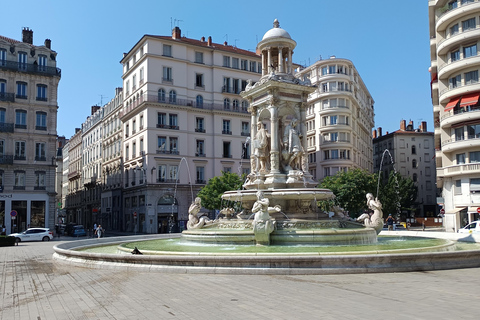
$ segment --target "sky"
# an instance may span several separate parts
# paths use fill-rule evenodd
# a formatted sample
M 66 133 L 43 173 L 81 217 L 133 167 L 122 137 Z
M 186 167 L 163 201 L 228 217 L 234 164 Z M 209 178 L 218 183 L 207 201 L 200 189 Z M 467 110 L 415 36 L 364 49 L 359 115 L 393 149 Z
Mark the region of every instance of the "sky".
M 428 7 L 428 0 L 385 1 L 373 0 L 352 0 L 334 1 L 330 0 L 274 1 L 202 1 L 184 0 L 180 1 L 150 0 L 127 1 L 121 0 L 85 0 L 79 1 L 57 0 L 22 0 L 22 10 L 7 10 L 0 20 L 0 35 L 21 41 L 22 28 L 27 27 L 33 30 L 33 45 L 43 45 L 45 39 L 52 39 L 52 49 L 57 52 L 57 65 L 62 71 L 58 92 L 58 102 L 57 135 L 70 138 L 87 118 L 93 105 L 104 105 L 114 97 L 116 87 L 122 87 L 122 67 L 120 63 L 123 53 L 127 52 L 146 34 L 170 36 L 173 27 L 178 26 L 186 37 L 196 39 L 211 36 L 214 43 L 227 42 L 240 48 L 255 51 L 256 46 L 266 32 L 272 28 L 274 19 L 279 19 L 281 29 L 285 29 L 297 43 L 292 62 L 307 65 L 334 56 L 351 60 L 359 73 L 375 102 L 375 128 L 382 127 L 383 133 L 397 131 L 401 120 L 413 121 L 415 129 L 423 121 L 427 122 L 427 131 L 433 131 L 433 111 L 430 97 Z

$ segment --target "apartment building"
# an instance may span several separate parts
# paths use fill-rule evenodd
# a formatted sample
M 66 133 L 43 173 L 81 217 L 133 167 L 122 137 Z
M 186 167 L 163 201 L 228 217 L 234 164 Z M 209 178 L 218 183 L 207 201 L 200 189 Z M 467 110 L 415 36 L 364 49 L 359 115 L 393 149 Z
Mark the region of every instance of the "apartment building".
M 431 90 L 435 128 L 434 132 L 436 155 L 437 179 L 437 187 L 442 189 L 442 197 L 438 202 L 445 212 L 445 230 L 454 232 L 471 221 L 479 219 L 477 211 L 480 206 L 480 108 L 479 104 L 480 86 L 479 78 L 480 60 L 479 49 L 480 31 L 480 1 L 476 0 L 430 0 L 429 6 L 430 45 L 431 61 L 430 71 L 431 75 Z
M 358 167 L 373 173 L 372 150 L 372 129 L 374 125 L 374 101 L 353 63 L 349 60 L 337 58 L 333 56 L 328 59 L 317 61 L 312 65 L 296 73 L 296 77 L 310 79 L 311 83 L 317 87 L 316 91 L 309 95 L 306 123 L 307 129 L 307 140 L 309 163 L 309 170 L 315 180 L 334 175 L 340 171 L 344 171 Z
M 51 49 L 51 40 L 46 39 L 43 45 L 33 45 L 33 29 L 23 28 L 21 41 L 2 36 L 0 36 L 0 189 L 0 224 L 5 225 L 7 233 L 21 231 L 29 227 L 54 227 L 55 217 L 55 179 L 57 143 L 57 90 L 62 71 L 57 67 L 56 59 L 57 53 Z
M 67 173 L 68 181 L 67 193 L 63 205 L 66 215 L 65 223 L 73 223 L 84 224 L 86 223 L 83 205 L 85 200 L 84 200 L 82 180 L 82 132 L 80 128 L 76 128 L 75 133 L 66 144 L 64 148 L 69 155 L 64 156 L 64 173 Z
M 390 133 L 383 134 L 381 127 L 373 131 L 373 142 L 374 152 L 373 156 L 374 168 L 374 172 L 381 172 L 383 180 L 386 183 L 391 172 L 396 172 L 405 178 L 411 178 L 418 188 L 416 200 L 417 205 L 415 211 L 401 212 L 403 218 L 413 220 L 408 222 L 415 222 L 414 217 L 437 217 L 438 211 L 436 208 L 436 179 L 435 168 L 434 132 L 427 132 L 427 124 L 424 120 L 418 128 L 414 128 L 412 120 L 407 125 L 406 120 L 400 120 L 400 129 Z
M 124 99 L 120 117 L 123 127 L 123 160 L 124 179 L 123 186 L 124 228 L 129 231 L 159 233 L 181 230 L 188 219 L 188 208 L 198 191 L 209 179 L 226 171 L 238 173 L 249 172 L 250 168 L 249 160 L 242 159 L 242 154 L 251 154 L 243 150 L 250 132 L 250 115 L 247 110 L 249 103 L 238 95 L 247 85 L 247 80 L 257 81 L 262 74 L 261 55 L 227 44 L 214 43 L 211 37 L 196 40 L 182 36 L 180 28 L 174 27 L 171 36 L 144 35 L 122 59 Z

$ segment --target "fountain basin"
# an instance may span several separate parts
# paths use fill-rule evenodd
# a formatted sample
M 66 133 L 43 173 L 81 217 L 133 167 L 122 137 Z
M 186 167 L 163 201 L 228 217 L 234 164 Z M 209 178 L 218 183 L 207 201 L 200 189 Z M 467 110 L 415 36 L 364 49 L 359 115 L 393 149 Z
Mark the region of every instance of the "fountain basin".
M 281 199 L 284 200 L 316 200 L 318 201 L 331 199 L 335 197 L 332 191 L 328 189 L 312 188 L 294 188 L 290 189 L 266 189 L 262 190 L 265 197 L 273 201 Z M 230 201 L 236 201 L 240 202 L 245 201 L 256 201 L 256 192 L 259 190 L 253 189 L 249 190 L 227 191 L 222 195 L 222 199 Z

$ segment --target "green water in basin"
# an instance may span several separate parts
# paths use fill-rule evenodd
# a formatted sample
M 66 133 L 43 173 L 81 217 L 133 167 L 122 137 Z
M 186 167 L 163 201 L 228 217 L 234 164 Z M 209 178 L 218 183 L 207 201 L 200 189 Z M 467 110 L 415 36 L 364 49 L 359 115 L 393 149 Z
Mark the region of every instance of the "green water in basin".
M 459 242 L 453 242 L 448 240 L 431 238 L 406 237 L 398 236 L 378 236 L 378 242 L 374 244 L 358 245 L 324 245 L 320 246 L 310 245 L 281 245 L 265 246 L 193 243 L 180 239 L 182 238 L 152 240 L 123 243 L 121 246 L 123 250 L 127 254 L 136 247 L 145 254 L 217 254 L 221 255 L 226 254 L 320 254 L 371 254 L 417 252 L 448 251 L 459 250 L 476 250 L 480 249 L 480 244 Z M 119 254 L 119 244 L 79 249 L 80 250 L 94 253 Z

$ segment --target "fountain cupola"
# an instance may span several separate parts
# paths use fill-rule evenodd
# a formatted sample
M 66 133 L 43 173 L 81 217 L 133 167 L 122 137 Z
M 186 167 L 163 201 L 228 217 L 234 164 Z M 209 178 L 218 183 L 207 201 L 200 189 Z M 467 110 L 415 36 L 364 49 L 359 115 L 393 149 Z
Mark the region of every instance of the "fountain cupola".
M 278 75 L 293 79 L 293 66 L 292 59 L 293 51 L 296 46 L 296 42 L 290 37 L 289 33 L 280 27 L 279 21 L 275 19 L 273 24 L 273 28 L 267 31 L 257 46 L 257 51 L 262 53 L 262 77 L 266 77 L 273 72 Z

